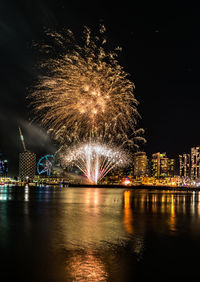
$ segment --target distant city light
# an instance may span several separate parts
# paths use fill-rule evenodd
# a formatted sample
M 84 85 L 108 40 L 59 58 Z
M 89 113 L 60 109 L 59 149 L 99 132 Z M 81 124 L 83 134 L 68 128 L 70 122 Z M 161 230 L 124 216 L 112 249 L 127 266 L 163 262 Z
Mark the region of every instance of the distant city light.
M 131 184 L 130 180 L 127 178 L 123 181 L 123 185 L 127 185 L 126 186 Z

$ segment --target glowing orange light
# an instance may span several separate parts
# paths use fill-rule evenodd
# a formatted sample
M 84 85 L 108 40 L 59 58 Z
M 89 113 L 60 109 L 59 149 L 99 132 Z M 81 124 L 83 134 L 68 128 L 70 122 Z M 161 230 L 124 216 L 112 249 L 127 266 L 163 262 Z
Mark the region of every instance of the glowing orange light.
M 127 178 L 123 181 L 123 185 L 127 185 L 126 186 L 131 184 L 130 180 Z

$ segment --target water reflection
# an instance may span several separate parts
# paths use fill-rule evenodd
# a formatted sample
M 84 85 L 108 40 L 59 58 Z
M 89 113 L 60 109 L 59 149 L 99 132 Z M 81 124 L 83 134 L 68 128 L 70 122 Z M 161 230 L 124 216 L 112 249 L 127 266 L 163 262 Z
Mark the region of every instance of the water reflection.
M 24 201 L 29 201 L 29 187 L 30 186 L 26 185 L 24 191 Z
M 77 246 L 81 246 L 85 248 L 91 247 L 92 248 L 109 247 L 112 245 L 119 244 L 119 238 L 127 236 L 124 229 L 123 222 L 118 214 L 124 213 L 119 203 L 123 203 L 122 191 L 117 191 L 113 198 L 113 193 L 105 193 L 105 190 L 87 188 L 89 189 L 68 189 L 63 196 L 62 201 L 64 205 L 62 207 L 62 214 L 58 217 L 58 221 L 57 223 L 63 231 L 62 233 L 65 247 L 68 249 L 72 249 Z M 57 240 L 58 236 L 54 239 Z
M 1 187 L 0 188 L 0 201 L 4 201 L 11 200 L 12 198 L 11 196 L 12 188 L 6 185 Z
M 176 225 L 175 227 L 176 221 L 175 206 L 174 200 L 175 202 L 174 195 L 171 195 L 171 205 L 170 214 L 169 223 L 169 227 L 171 231 L 176 231 Z
M 129 191 L 125 191 L 124 194 L 124 225 L 125 229 L 128 234 L 134 234 L 133 223 L 133 215 L 131 207 L 131 192 Z
M 200 235 L 200 207 L 199 192 L 180 192 L 152 190 L 76 188 L 51 188 L 41 187 L 35 188 L 26 186 L 13 188 L 7 187 L 0 187 L 0 250 L 4 255 L 9 254 L 5 263 L 9 264 L 13 255 L 14 263 L 20 267 L 22 260 L 25 268 L 36 276 L 35 281 L 42 281 L 41 277 L 45 281 L 133 281 L 135 271 L 145 262 L 145 266 L 152 265 L 155 259 L 159 265 L 156 255 L 169 252 L 169 257 L 180 241 L 172 241 L 178 238 L 192 238 L 195 242 L 195 247 L 198 247 L 198 239 Z M 184 262 L 181 256 L 177 258 L 184 263 L 186 256 Z M 163 266 L 162 260 L 158 268 Z M 130 280 L 130 273 L 134 274 Z M 34 267 L 29 262 L 33 262 Z M 186 245 L 184 240 L 184 249 Z
M 88 252 L 84 254 L 80 252 L 75 253 L 77 254 L 73 254 L 67 264 L 66 270 L 68 274 L 68 278 L 72 281 L 107 281 L 108 274 L 106 271 L 105 266 L 101 259 L 97 258 L 93 253 Z

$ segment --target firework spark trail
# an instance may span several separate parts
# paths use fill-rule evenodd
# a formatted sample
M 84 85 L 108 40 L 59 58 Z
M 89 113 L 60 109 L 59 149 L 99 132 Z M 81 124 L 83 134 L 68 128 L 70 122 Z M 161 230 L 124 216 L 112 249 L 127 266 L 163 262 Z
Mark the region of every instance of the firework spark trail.
M 63 147 L 62 151 L 59 152 L 58 157 L 63 166 L 71 166 L 76 165 L 87 177 L 91 183 L 96 183 L 102 178 L 114 167 L 122 166 L 126 165 L 129 161 L 127 154 L 117 148 L 113 147 L 109 147 L 103 144 L 93 143 L 89 144 L 87 143 L 85 144 L 80 144 L 74 147 Z
M 105 35 L 105 27 L 101 26 L 99 35 L 92 36 L 91 32 L 86 26 L 81 39 L 77 40 L 71 30 L 66 30 L 62 35 L 55 32 L 47 32 L 48 44 L 42 44 L 41 49 L 47 54 L 48 58 L 41 63 L 41 70 L 44 74 L 40 78 L 33 91 L 29 97 L 38 120 L 46 127 L 53 138 L 57 140 L 61 147 L 58 154 L 66 144 L 73 147 L 76 144 L 80 144 L 78 152 L 74 151 L 72 155 L 76 155 L 77 161 L 72 157 L 72 162 L 76 164 L 79 169 L 84 172 L 91 181 L 96 182 L 115 166 L 121 164 L 115 155 L 116 164 L 110 160 L 110 155 L 117 154 L 123 147 L 138 146 L 136 141 L 144 141 L 144 138 L 140 136 L 143 131 L 142 129 L 136 130 L 137 119 L 139 116 L 137 109 L 138 102 L 133 93 L 135 86 L 117 60 L 119 47 L 112 51 L 107 51 L 107 43 Z M 88 144 L 88 152 L 84 154 L 81 152 L 83 143 Z M 100 148 L 103 152 L 97 150 L 97 145 L 95 151 L 92 144 L 102 144 Z M 105 144 L 108 156 L 104 156 Z M 108 153 L 108 145 L 112 151 Z

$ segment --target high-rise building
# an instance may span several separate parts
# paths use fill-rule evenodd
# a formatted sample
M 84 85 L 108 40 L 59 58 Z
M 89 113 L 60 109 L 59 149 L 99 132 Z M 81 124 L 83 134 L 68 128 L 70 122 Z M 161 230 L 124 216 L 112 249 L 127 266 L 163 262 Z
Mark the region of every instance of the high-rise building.
M 168 176 L 170 177 L 174 177 L 175 173 L 175 159 L 168 159 Z
M 22 180 L 31 180 L 34 178 L 36 170 L 36 154 L 32 152 L 28 151 L 25 151 L 19 154 L 19 178 Z
M 158 178 L 163 177 L 167 177 L 168 175 L 168 160 L 169 160 L 166 155 L 166 153 L 161 153 L 159 152 L 152 155 L 152 176 Z
M 160 175 L 160 153 L 154 153 L 152 156 L 152 162 L 151 171 L 151 175 L 154 177 L 159 177 Z
M 147 157 L 145 152 L 136 152 L 134 155 L 134 176 L 138 177 L 141 176 L 145 175 L 147 171 Z
M 146 172 L 147 176 L 151 176 L 152 174 L 152 162 L 151 158 L 149 159 L 147 159 L 147 165 Z
M 36 171 L 36 154 L 27 150 L 21 128 L 19 126 L 19 131 L 20 137 L 23 147 L 24 151 L 23 152 L 19 154 L 19 178 L 23 181 L 29 181 L 33 179 L 35 175 Z
M 200 178 L 200 147 L 195 147 L 191 148 L 191 178 L 193 179 Z
M 190 154 L 182 154 L 184 155 L 179 155 L 179 175 L 182 177 L 190 177 Z
M 159 154 L 161 155 L 160 158 L 160 177 L 167 177 L 168 175 L 168 170 L 169 160 L 166 155 L 166 153 L 162 153 L 164 154 Z
M 7 177 L 8 175 L 8 161 L 6 160 L 0 160 L 0 177 Z

